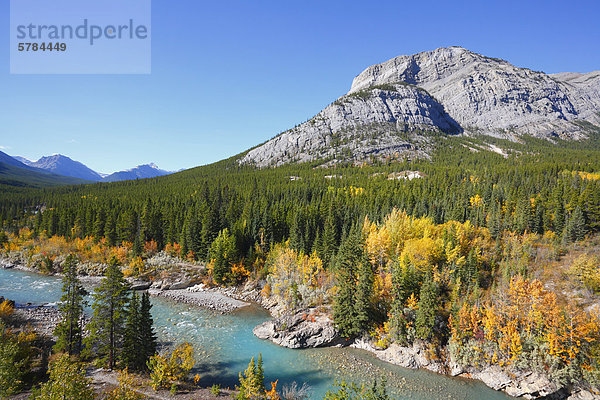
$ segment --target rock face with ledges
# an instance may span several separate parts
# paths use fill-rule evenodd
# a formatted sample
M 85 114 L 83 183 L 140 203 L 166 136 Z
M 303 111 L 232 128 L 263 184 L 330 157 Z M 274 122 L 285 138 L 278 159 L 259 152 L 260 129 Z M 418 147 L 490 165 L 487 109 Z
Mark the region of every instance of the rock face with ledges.
M 589 119 L 594 124 L 600 124 L 599 107 L 600 98 L 598 72 L 586 74 L 562 74 L 548 75 L 544 73 L 516 67 L 506 61 L 483 56 L 459 47 L 450 47 L 408 56 L 401 56 L 368 68 L 354 79 L 350 93 L 372 86 L 399 81 L 411 83 L 427 90 L 465 130 L 495 136 L 512 138 L 526 134 L 545 138 L 558 136 L 564 139 L 580 139 L 585 137 L 585 132 L 573 121 Z
M 354 79 L 350 91 L 307 122 L 285 132 L 247 153 L 240 161 L 262 167 L 279 165 L 290 162 L 303 162 L 321 159 L 361 161 L 373 156 L 427 157 L 431 150 L 431 133 L 485 135 L 518 140 L 519 136 L 528 135 L 549 139 L 581 140 L 600 125 L 600 72 L 549 74 L 514 66 L 506 61 L 484 56 L 459 47 L 449 47 L 407 56 L 400 56 L 368 68 Z
M 420 132 L 445 132 L 449 134 L 459 133 L 462 129 L 426 91 L 415 86 L 400 83 L 361 90 L 342 97 L 331 104 L 309 121 L 280 135 L 263 145 L 248 152 L 242 162 L 251 162 L 260 166 L 279 165 L 289 162 L 303 162 L 317 159 L 346 157 L 356 160 L 361 160 L 373 155 L 380 156 L 414 152 L 416 156 L 424 156 L 422 149 L 426 148 L 427 140 Z

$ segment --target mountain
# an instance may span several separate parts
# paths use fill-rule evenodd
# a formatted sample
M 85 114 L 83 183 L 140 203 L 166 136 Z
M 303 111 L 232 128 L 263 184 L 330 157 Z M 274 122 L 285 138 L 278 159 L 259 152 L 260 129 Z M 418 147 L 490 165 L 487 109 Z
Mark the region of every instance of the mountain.
M 110 182 L 137 179 L 150 178 L 169 174 L 172 172 L 159 169 L 154 163 L 141 165 L 125 171 L 120 171 L 109 174 L 99 173 L 89 168 L 80 162 L 75 161 L 68 157 L 60 154 L 42 157 L 36 161 L 32 161 L 20 156 L 11 157 L 7 155 L 14 162 L 18 162 L 20 167 L 29 167 L 45 171 L 64 176 L 80 178 L 88 181 L 105 182 Z
M 0 163 L 7 165 L 13 166 L 26 169 L 30 169 L 29 166 L 24 163 L 18 159 L 15 158 L 5 153 L 0 151 Z
M 153 163 L 148 164 L 144 164 L 128 170 L 116 172 L 111 174 L 107 176 L 102 179 L 103 182 L 111 182 L 127 180 L 131 180 L 149 178 L 161 176 L 166 175 L 171 173 L 170 171 L 166 171 L 159 168 Z
M 30 165 L 34 163 L 34 162 L 24 157 L 20 156 L 9 156 L 16 160 L 28 166 L 32 166 Z
M 240 163 L 263 167 L 295 162 L 322 160 L 333 163 L 346 160 L 359 161 L 375 158 L 427 158 L 432 150 L 433 136 L 459 134 L 468 136 L 483 135 L 518 141 L 524 135 L 547 139 L 582 140 L 600 129 L 600 72 L 548 74 L 514 66 L 506 61 L 481 55 L 459 47 L 449 47 L 407 56 L 401 56 L 367 68 L 353 80 L 350 90 L 311 119 L 250 150 L 239 159 Z
M 54 154 L 56 155 L 42 157 L 38 160 L 34 162 L 19 156 L 14 158 L 32 167 L 38 168 L 58 175 L 73 177 L 91 181 L 98 181 L 102 180 L 101 175 L 86 166 L 80 162 L 75 161 L 68 157 L 60 154 Z
M 45 187 L 63 185 L 70 185 L 87 183 L 91 182 L 77 178 L 61 176 L 33 167 L 27 165 L 0 151 L 0 184 L 5 185 L 21 187 Z

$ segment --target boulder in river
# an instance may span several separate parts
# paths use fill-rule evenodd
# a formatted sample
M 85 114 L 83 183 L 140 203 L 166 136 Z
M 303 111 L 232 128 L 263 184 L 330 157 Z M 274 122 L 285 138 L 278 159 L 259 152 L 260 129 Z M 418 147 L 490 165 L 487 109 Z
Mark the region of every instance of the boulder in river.
M 151 284 L 150 282 L 136 280 L 131 282 L 130 281 L 130 286 L 131 290 L 147 290 L 150 288 Z
M 169 290 L 176 290 L 185 289 L 191 286 L 192 284 L 192 280 L 188 279 L 185 279 L 178 281 L 170 285 Z
M 328 316 L 319 314 L 313 309 L 309 309 L 290 314 L 284 315 L 280 317 L 263 323 L 254 328 L 253 332 L 259 339 L 268 339 L 281 346 L 294 349 L 301 348 L 307 348 L 327 346 L 332 346 L 344 342 Z

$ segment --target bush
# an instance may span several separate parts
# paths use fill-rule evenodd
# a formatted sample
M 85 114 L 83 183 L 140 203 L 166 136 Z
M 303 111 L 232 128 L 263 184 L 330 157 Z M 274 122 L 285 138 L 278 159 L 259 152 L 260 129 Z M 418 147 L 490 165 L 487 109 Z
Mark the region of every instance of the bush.
M 177 346 L 178 347 L 170 354 L 157 354 L 151 357 L 148 362 L 148 366 L 150 370 L 151 384 L 154 390 L 162 388 L 169 388 L 172 390 L 176 390 L 176 382 L 184 379 L 195 364 L 193 353 L 193 347 L 187 341 Z
M 91 380 L 87 378 L 84 366 L 72 359 L 66 354 L 60 354 L 50 363 L 49 372 L 50 377 L 49 381 L 43 384 L 37 392 L 32 395 L 32 400 L 54 400 L 58 399 L 81 400 L 92 400 L 95 398 Z
M 35 334 L 25 334 L 15 335 L 5 328 L 1 321 L 0 323 L 0 398 L 6 397 L 19 392 L 25 377 L 29 372 L 31 368 L 31 360 L 33 353 L 31 343 L 35 338 Z
M 213 394 L 215 396 L 219 396 L 220 394 L 221 385 L 215 384 L 213 384 L 210 389 L 211 394 Z
M 129 374 L 127 370 L 123 370 L 119 375 L 119 383 L 118 387 L 108 394 L 105 400 L 142 400 L 147 397 L 139 393 L 134 389 L 136 385 L 133 377 Z
M 282 399 L 287 400 L 307 400 L 310 396 L 310 392 L 311 388 L 306 382 L 299 386 L 297 382 L 293 382 L 290 384 L 282 387 L 281 391 L 281 395 Z

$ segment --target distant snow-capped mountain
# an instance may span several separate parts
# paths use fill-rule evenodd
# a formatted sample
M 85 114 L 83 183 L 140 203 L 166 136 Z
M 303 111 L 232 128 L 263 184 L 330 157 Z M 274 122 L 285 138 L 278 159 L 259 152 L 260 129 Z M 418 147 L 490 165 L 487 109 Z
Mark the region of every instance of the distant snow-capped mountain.
M 26 165 L 29 166 L 35 162 L 21 156 L 13 156 L 10 158 L 12 158 L 20 162 L 21 163 Z
M 102 181 L 107 182 L 113 182 L 118 181 L 140 179 L 156 177 L 170 174 L 172 172 L 160 169 L 155 163 L 139 165 L 137 167 L 126 170 L 113 173 L 103 178 Z
M 86 166 L 82 163 L 60 154 L 53 154 L 55 155 L 41 157 L 38 161 L 33 161 L 21 156 L 6 156 L 11 159 L 11 164 L 21 167 L 28 167 L 40 170 L 44 170 L 62 176 L 74 177 L 97 182 L 111 182 L 127 180 L 149 178 L 166 175 L 172 173 L 171 171 L 162 170 L 154 163 L 139 165 L 133 168 L 127 170 L 110 173 L 99 173 Z
M 91 181 L 99 181 L 103 178 L 99 174 L 81 163 L 61 154 L 55 154 L 50 156 L 45 156 L 34 162 L 23 157 L 19 156 L 12 157 L 15 159 L 31 167 L 39 168 L 58 175 L 74 177 Z

